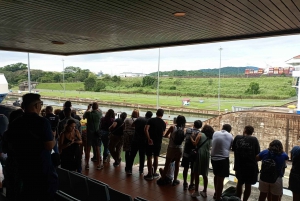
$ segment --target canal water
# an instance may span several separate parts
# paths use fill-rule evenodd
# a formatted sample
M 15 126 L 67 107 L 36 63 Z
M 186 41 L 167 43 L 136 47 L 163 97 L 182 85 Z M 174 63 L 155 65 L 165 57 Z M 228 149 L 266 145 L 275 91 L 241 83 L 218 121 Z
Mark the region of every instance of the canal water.
M 171 121 L 173 121 L 173 119 L 179 115 L 184 115 L 186 119 L 187 122 L 194 122 L 195 120 L 199 120 L 204 121 L 210 118 L 214 117 L 214 116 L 203 114 L 195 114 L 178 112 L 174 112 L 166 109 L 164 114 L 163 119 Z M 131 115 L 132 111 L 135 109 L 139 109 L 140 113 L 140 116 L 145 116 L 145 114 L 148 110 L 147 109 L 139 108 L 123 107 L 117 106 L 99 105 L 99 108 L 104 112 L 109 111 L 107 110 L 112 109 L 117 113 L 125 112 L 129 115 Z M 43 99 L 44 105 L 45 106 L 49 105 L 54 106 L 58 106 L 63 107 L 63 101 L 59 101 Z M 88 105 L 89 104 L 84 103 L 72 102 L 72 107 L 75 109 L 86 110 Z M 8 99 L 8 97 L 5 101 L 13 102 L 17 99 L 16 98 L 12 98 Z M 154 110 L 150 110 L 152 111 L 154 116 L 155 116 L 156 111 Z

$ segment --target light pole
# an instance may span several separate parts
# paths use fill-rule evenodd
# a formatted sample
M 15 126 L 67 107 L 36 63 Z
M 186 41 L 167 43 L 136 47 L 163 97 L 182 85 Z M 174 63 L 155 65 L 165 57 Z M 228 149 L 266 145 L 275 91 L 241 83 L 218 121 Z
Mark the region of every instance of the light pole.
M 221 66 L 221 51 L 224 49 L 220 47 L 219 49 L 220 53 L 220 62 L 219 71 L 219 75 L 218 90 L 218 109 L 220 115 L 220 80 Z
M 159 50 L 158 61 L 158 65 L 157 80 L 157 109 L 159 109 L 159 75 L 160 61 L 160 47 Z
M 30 60 L 29 51 L 28 53 L 28 90 L 30 94 L 31 92 L 31 81 L 30 66 Z
M 63 83 L 64 93 L 64 97 L 66 97 L 65 94 L 65 87 L 64 74 L 65 73 L 64 70 L 64 59 L 62 59 L 63 69 Z

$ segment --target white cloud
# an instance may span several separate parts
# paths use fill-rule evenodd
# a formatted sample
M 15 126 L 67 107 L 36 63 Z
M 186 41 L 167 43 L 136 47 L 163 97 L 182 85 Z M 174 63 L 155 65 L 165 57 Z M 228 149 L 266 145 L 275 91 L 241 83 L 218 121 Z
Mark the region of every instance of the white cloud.
M 264 68 L 268 65 L 275 66 L 288 66 L 283 62 L 293 57 L 300 54 L 300 35 L 291 35 L 293 36 L 275 37 L 258 39 L 234 41 L 218 43 L 184 46 L 161 48 L 160 71 L 167 71 L 175 69 L 180 70 L 184 69 L 189 70 L 196 70 L 206 68 L 219 68 L 220 63 L 220 53 L 218 49 L 222 46 L 222 67 L 229 66 L 246 66 L 250 65 Z M 156 71 L 158 66 L 158 49 L 141 50 L 109 53 L 72 56 L 67 57 L 41 54 L 30 54 L 30 61 L 31 69 L 40 69 L 50 71 L 62 71 L 62 59 L 64 59 L 65 66 L 77 66 L 83 69 L 89 69 L 94 72 L 99 72 L 101 69 L 104 73 L 113 74 L 117 74 L 126 71 L 148 73 Z M 27 63 L 27 53 L 0 51 L 0 66 L 6 65 L 19 62 Z

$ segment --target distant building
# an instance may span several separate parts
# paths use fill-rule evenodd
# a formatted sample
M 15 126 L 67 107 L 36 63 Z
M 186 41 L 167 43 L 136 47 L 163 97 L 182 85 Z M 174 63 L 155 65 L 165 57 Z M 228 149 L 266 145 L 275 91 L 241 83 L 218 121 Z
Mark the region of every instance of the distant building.
M 28 86 L 28 82 L 23 82 L 19 84 L 19 90 L 22 91 L 28 91 L 29 90 Z M 31 82 L 31 89 L 35 89 L 38 83 L 39 82 Z
M 122 72 L 122 74 L 121 72 L 119 76 L 122 77 L 142 77 L 146 76 L 146 74 L 140 73 L 125 72 Z

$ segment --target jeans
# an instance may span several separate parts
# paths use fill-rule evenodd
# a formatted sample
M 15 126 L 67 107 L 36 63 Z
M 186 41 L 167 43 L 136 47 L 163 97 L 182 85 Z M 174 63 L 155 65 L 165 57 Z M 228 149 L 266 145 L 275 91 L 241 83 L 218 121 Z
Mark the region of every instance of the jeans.
M 107 157 L 109 153 L 108 147 L 109 143 L 109 132 L 107 131 L 102 130 L 101 134 L 102 132 L 101 140 L 103 144 L 104 148 L 103 155 L 103 159 L 104 161 Z
M 111 154 L 111 155 L 115 161 L 115 162 L 119 163 L 119 159 L 121 158 L 121 151 L 123 144 L 123 136 L 117 136 L 112 134 L 110 135 L 109 146 L 109 150 Z
M 132 168 L 137 152 L 139 152 L 139 172 L 142 173 L 144 169 L 145 157 L 146 148 L 146 144 L 142 143 L 133 142 L 132 147 L 131 145 L 131 150 L 125 153 L 125 160 L 128 156 L 128 160 L 126 160 L 126 170 L 132 171 Z

